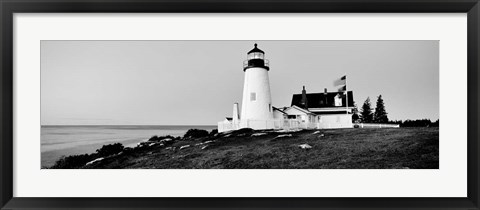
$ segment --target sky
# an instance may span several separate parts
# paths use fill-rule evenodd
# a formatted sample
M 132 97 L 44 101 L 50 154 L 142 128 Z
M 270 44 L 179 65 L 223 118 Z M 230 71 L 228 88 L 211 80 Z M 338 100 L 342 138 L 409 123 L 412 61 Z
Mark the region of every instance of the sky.
M 433 121 L 439 119 L 439 41 L 265 41 L 253 40 L 251 41 L 41 41 L 41 125 L 213 125 L 232 115 L 233 103 L 241 103 L 244 77 L 243 62 L 255 43 L 265 52 L 265 56 L 270 62 L 269 75 L 273 106 L 278 107 L 290 106 L 292 95 L 301 93 L 303 85 L 308 93 L 323 92 L 324 88 L 332 92 L 336 90 L 333 85 L 333 81 L 347 74 L 347 89 L 353 92 L 355 102 L 359 108 L 369 96 L 374 109 L 378 94 L 382 96 L 390 120 L 421 119 L 427 118 Z

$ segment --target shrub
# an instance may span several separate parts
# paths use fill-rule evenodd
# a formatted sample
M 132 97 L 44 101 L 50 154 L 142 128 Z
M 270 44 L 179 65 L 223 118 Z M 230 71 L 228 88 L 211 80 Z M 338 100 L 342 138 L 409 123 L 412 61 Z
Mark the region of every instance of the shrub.
M 218 133 L 218 129 L 213 129 L 210 133 L 209 135 L 212 136 Z
M 129 147 L 125 147 L 123 151 L 124 154 L 129 154 L 135 149 L 130 147 Z
M 251 128 L 240 128 L 242 129 L 232 131 L 231 133 L 232 134 L 230 135 L 237 136 L 241 134 L 250 134 L 255 132 L 256 131 Z
M 147 141 L 159 141 L 160 140 L 158 136 L 156 135 L 154 136 L 153 136 Z
M 96 152 L 100 157 L 104 157 L 116 154 L 123 151 L 124 147 L 121 143 L 116 143 L 114 144 L 104 145 L 99 149 L 96 150 Z
M 162 136 L 159 137 L 155 135 L 156 136 L 151 137 L 148 141 L 150 141 L 157 142 L 167 138 L 174 139 L 175 139 L 177 138 L 170 135 Z
M 54 169 L 73 169 L 82 167 L 86 165 L 86 163 L 87 163 L 95 159 L 94 155 L 84 154 L 82 155 L 74 155 L 65 157 L 65 156 L 62 157 L 58 160 L 55 163 L 51 168 Z
M 184 138 L 198 138 L 205 137 L 209 135 L 208 131 L 199 129 L 190 129 L 185 133 Z
M 403 120 L 391 121 L 387 122 L 390 124 L 399 124 L 401 128 L 402 127 L 438 127 L 439 125 L 439 120 L 435 121 L 436 122 L 431 122 L 431 120 L 427 119 L 419 119 L 415 120 L 409 120 L 401 121 Z
M 429 127 L 431 123 L 432 122 L 428 119 L 421 119 L 417 120 L 407 120 L 403 122 L 402 127 Z

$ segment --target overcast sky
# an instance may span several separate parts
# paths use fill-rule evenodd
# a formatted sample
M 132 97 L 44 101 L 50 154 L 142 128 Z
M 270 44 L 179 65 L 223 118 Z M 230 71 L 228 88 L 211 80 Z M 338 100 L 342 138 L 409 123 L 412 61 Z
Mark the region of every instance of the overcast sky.
M 228 116 L 232 116 L 232 103 L 241 102 L 244 76 L 242 63 L 246 58 L 246 53 L 253 48 L 255 42 L 266 54 L 266 58 L 270 60 L 270 69 L 269 73 L 273 104 L 277 107 L 290 106 L 292 95 L 301 93 L 302 85 L 306 86 L 307 93 L 323 92 L 324 87 L 334 92 L 333 81 L 343 75 L 347 75 L 348 90 L 352 90 L 356 104 L 360 107 L 368 96 L 371 100 L 373 109 L 378 95 L 382 94 L 389 119 L 413 119 L 428 118 L 436 121 L 439 117 L 439 45 L 438 41 L 41 41 L 41 125 L 86 125 L 91 124 L 114 125 L 214 125 Z

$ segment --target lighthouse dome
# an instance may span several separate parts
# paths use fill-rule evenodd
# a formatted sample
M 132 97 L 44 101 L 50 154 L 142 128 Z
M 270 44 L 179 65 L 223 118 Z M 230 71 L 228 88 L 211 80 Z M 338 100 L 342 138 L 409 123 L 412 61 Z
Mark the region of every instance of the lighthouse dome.
M 260 53 L 264 54 L 264 51 L 260 50 L 262 49 L 257 48 L 257 43 L 255 43 L 254 46 L 255 47 L 246 54 L 255 53 Z

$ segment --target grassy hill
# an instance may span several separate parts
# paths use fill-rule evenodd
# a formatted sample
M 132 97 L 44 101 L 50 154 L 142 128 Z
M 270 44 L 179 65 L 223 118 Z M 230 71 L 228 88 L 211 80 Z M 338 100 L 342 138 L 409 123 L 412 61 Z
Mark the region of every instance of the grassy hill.
M 304 130 L 295 132 L 256 131 L 245 129 L 228 133 L 223 133 L 200 138 L 177 138 L 172 140 L 159 138 L 153 139 L 134 148 L 126 148 L 121 152 L 78 167 L 71 167 L 66 164 L 55 168 L 109 168 L 116 169 L 120 168 L 141 169 L 149 168 L 164 169 L 168 168 L 175 169 L 267 169 L 271 168 L 280 169 L 334 169 L 338 168 L 351 169 L 374 169 L 378 168 L 417 169 L 439 169 L 439 128 L 403 128 L 361 129 Z M 307 144 L 313 148 L 303 149 L 298 146 L 302 144 Z

